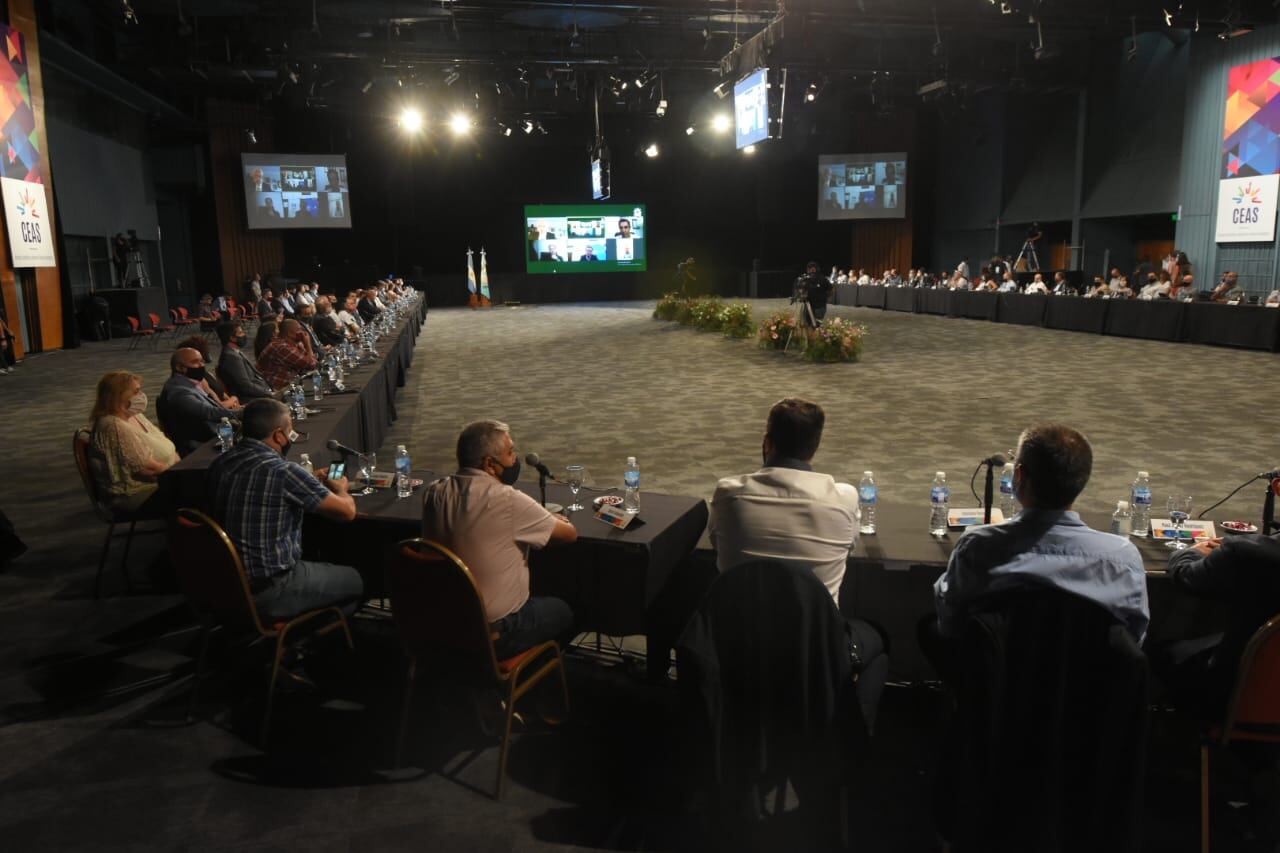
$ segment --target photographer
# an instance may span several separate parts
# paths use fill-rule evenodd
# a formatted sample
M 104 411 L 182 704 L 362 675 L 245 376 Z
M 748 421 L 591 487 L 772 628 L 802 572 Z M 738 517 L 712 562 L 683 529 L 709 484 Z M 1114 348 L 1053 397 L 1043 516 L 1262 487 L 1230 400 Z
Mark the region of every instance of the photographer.
M 793 286 L 792 302 L 802 304 L 801 318 L 802 325 L 817 326 L 825 317 L 828 299 L 832 284 L 819 273 L 819 267 L 816 261 L 810 261 L 806 267 L 806 272 L 797 278 Z

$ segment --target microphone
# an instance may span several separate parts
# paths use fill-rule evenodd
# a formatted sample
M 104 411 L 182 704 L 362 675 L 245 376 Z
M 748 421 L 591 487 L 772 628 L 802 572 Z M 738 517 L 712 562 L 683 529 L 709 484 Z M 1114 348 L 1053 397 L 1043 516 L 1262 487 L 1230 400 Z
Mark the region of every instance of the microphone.
M 1003 467 L 1008 461 L 1006 457 L 1002 454 L 997 453 L 983 460 L 980 464 L 990 466 Z
M 1280 467 L 1272 470 L 1260 472 L 1257 476 L 1257 479 L 1265 479 L 1272 480 L 1280 478 Z
M 537 453 L 531 452 L 525 456 L 525 463 L 536 470 L 543 477 L 554 480 L 555 479 L 549 468 L 541 460 Z
M 354 456 L 361 457 L 365 455 L 342 444 L 335 439 L 329 439 L 326 444 L 328 450 L 348 456 Z

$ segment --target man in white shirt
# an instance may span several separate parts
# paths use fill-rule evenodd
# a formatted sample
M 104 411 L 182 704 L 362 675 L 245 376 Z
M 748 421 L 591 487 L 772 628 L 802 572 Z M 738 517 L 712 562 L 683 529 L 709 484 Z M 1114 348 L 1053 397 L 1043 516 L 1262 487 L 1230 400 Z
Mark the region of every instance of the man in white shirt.
M 955 270 L 956 276 L 967 280 L 970 274 L 970 270 L 967 256 L 961 259 L 961 261 Z
M 762 443 L 763 467 L 754 473 L 719 480 L 711 504 L 709 535 L 717 553 L 717 566 L 721 573 L 748 562 L 763 560 L 778 561 L 811 569 L 826 587 L 837 605 L 848 556 L 857 542 L 860 517 L 857 489 L 812 469 L 811 462 L 820 442 L 826 416 L 820 406 L 808 400 L 789 398 L 774 404 L 769 413 Z M 869 729 L 873 724 L 888 665 L 883 638 L 877 629 L 862 620 L 846 617 L 847 632 L 860 657 L 857 693 Z
M 342 308 L 337 314 L 337 318 L 342 327 L 357 335 L 364 322 L 357 309 L 357 295 L 352 293 L 347 295 Z
M 1275 289 L 1266 298 L 1264 302 L 1264 306 L 1280 306 L 1280 289 Z
M 1108 284 L 1111 289 L 1117 288 L 1120 284 L 1122 280 L 1122 276 L 1118 268 L 1113 268 L 1110 272 L 1110 277 Z
M 1006 270 L 1003 274 L 1003 280 L 998 289 L 1000 293 L 1018 292 L 1019 287 L 1015 278 L 1011 271 Z
M 1048 294 L 1048 288 L 1043 279 L 1042 273 L 1035 273 L 1032 283 L 1028 284 L 1024 292 L 1027 294 Z
M 313 305 L 315 301 L 315 297 L 308 284 L 304 283 L 299 286 L 296 302 L 299 308 L 308 305 Z M 316 287 L 318 292 L 318 284 Z

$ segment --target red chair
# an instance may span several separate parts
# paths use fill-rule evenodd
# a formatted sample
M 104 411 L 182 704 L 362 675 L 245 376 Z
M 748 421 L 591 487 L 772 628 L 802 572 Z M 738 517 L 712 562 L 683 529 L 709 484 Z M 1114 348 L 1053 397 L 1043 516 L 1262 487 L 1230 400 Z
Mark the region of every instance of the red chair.
M 274 658 L 259 735 L 260 745 L 265 749 L 268 739 L 274 693 L 284 656 L 291 639 L 296 642 L 302 627 L 314 628 L 313 634 L 319 636 L 342 629 L 349 649 L 354 648 L 352 636 L 345 616 L 339 607 L 327 607 L 305 612 L 288 621 L 275 622 L 268 627 L 263 625 L 254 600 L 246 570 L 235 546 L 218 523 L 204 513 L 184 507 L 175 513 L 169 527 L 169 549 L 180 587 L 204 625 L 201 647 L 193 682 L 188 715 L 191 719 L 206 661 L 210 632 L 219 627 L 234 635 L 250 638 L 250 646 L 266 641 L 274 643 Z M 325 618 L 332 620 L 318 627 L 314 623 Z
M 1209 811 L 1209 768 L 1210 746 L 1226 747 L 1233 741 L 1280 743 L 1280 614 L 1264 624 L 1253 636 L 1242 654 L 1236 679 L 1223 723 L 1209 728 L 1201 742 L 1201 851 L 1206 853 L 1210 850 Z
M 156 346 L 158 346 L 158 338 L 167 333 L 172 335 L 178 327 L 174 324 L 162 324 L 158 314 L 151 312 L 148 315 L 152 328 L 156 330 Z
M 569 694 L 560 647 L 550 640 L 507 660 L 497 660 L 482 597 L 469 569 L 453 552 L 438 543 L 421 539 L 403 540 L 387 564 L 387 580 L 393 614 L 408 661 L 404 694 L 394 765 L 399 768 L 418 664 L 425 661 L 436 672 L 456 676 L 467 682 L 492 685 L 505 693 L 505 720 L 500 749 L 495 798 L 501 799 L 505 785 L 506 769 L 515 704 L 554 669 L 559 671 L 565 713 L 569 712 Z
M 142 328 L 140 322 L 136 316 L 128 315 L 126 318 L 130 326 L 130 344 L 129 349 L 133 350 L 141 340 L 154 336 L 157 331 L 153 328 Z
M 173 325 L 179 327 L 183 327 L 195 325 L 195 321 L 184 317 L 185 309 L 173 308 L 169 308 L 169 312 Z

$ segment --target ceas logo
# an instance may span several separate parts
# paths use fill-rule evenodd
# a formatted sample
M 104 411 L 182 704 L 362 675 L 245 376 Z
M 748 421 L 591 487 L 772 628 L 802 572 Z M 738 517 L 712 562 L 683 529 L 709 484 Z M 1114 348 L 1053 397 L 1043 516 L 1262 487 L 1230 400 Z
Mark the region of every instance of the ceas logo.
M 18 199 L 17 210 L 19 215 L 26 216 L 33 218 L 39 218 L 39 213 L 36 207 L 36 198 L 29 189 L 24 189 Z
M 1251 181 L 1245 183 L 1243 187 L 1237 187 L 1237 193 L 1233 199 L 1237 205 L 1242 204 L 1247 200 L 1253 204 L 1259 204 L 1262 202 L 1261 195 L 1261 187 L 1254 187 Z

